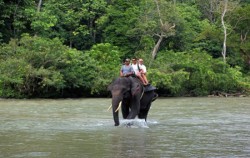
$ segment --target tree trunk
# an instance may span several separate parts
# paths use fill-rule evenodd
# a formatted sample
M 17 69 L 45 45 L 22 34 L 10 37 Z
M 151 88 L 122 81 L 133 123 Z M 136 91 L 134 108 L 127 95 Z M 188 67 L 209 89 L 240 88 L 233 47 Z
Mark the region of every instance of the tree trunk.
M 17 20 L 17 12 L 19 5 L 19 4 L 21 1 L 22 0 L 18 0 L 17 4 L 15 8 L 15 10 L 13 16 L 14 20 L 13 18 L 14 21 Z M 16 39 L 16 32 L 20 31 L 15 28 L 17 27 L 14 27 L 13 30 L 13 34 Z
M 172 35 L 174 34 L 174 30 L 173 29 L 175 28 L 175 24 L 174 23 L 171 27 L 171 24 L 167 21 L 164 22 L 162 18 L 162 15 L 161 14 L 159 0 L 154 0 L 159 18 L 160 26 L 159 25 L 160 29 L 160 33 L 156 33 L 157 36 L 159 36 L 159 38 L 157 42 L 152 51 L 152 59 L 154 60 L 156 56 L 163 38 L 167 38 Z M 177 1 L 174 1 L 174 6 L 176 2 Z
M 224 0 L 224 7 L 223 12 L 221 16 L 221 22 L 223 27 L 224 33 L 224 38 L 222 51 L 223 61 L 226 62 L 226 46 L 227 34 L 227 30 L 224 20 L 225 15 L 227 11 L 227 6 L 228 0 Z
M 245 43 L 243 42 L 246 41 L 247 37 L 247 35 L 249 31 L 246 31 L 244 34 L 243 31 L 241 31 L 241 44 Z
M 37 12 L 40 12 L 42 3 L 42 0 L 39 0 L 39 2 L 37 8 Z
M 162 35 L 160 35 L 160 39 L 159 37 L 158 41 L 154 47 L 152 53 L 152 57 L 154 60 L 156 56 L 159 49 L 159 48 L 164 36 Z

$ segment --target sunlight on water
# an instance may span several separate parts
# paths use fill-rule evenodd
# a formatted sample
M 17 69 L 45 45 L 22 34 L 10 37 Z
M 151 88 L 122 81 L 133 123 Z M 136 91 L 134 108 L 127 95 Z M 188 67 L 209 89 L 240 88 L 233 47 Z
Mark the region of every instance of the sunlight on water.
M 113 157 L 121 158 L 148 157 L 220 157 L 250 157 L 250 98 L 173 98 L 159 99 L 154 102 L 150 111 L 147 122 L 141 119 L 129 120 L 121 119 L 121 112 L 120 115 L 120 126 L 115 128 L 111 111 L 107 112 L 107 109 L 111 102 L 111 99 L 70 99 L 48 100 L 44 99 L 26 100 L 0 100 L 0 158 L 28 158 L 32 157 L 47 158 L 54 158 L 104 157 L 108 158 Z

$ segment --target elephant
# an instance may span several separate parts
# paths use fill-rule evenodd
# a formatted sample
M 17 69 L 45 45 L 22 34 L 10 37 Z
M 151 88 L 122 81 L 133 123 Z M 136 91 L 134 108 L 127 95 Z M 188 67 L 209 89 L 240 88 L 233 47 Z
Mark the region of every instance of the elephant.
M 115 126 L 119 126 L 119 114 L 118 116 L 120 105 L 121 107 L 122 114 L 124 119 L 134 119 L 137 115 L 139 119 L 147 119 L 148 112 L 151 106 L 151 104 L 158 96 L 159 95 L 155 92 L 156 88 L 150 85 L 149 85 L 145 87 L 144 86 L 138 78 L 130 76 L 131 77 L 120 77 L 114 80 L 108 87 L 108 91 L 110 91 L 112 95 L 112 104 L 110 107 L 112 106 L 113 117 L 115 125 Z

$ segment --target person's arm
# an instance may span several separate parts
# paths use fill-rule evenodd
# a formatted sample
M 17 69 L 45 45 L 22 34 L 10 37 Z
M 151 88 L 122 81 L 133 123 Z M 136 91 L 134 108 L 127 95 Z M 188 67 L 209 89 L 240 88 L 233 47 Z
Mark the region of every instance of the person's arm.
M 135 73 L 135 72 L 132 66 L 131 65 L 130 70 L 129 76 L 136 74 Z
M 144 65 L 142 65 L 141 70 L 142 68 L 142 73 L 145 74 L 146 74 L 147 70 L 146 72 L 146 66 Z
M 120 77 L 123 77 L 123 73 L 121 69 L 120 72 Z
M 123 71 L 123 65 L 120 70 L 120 77 L 123 77 L 124 76 Z
M 130 76 L 134 74 L 134 71 L 132 71 L 124 75 L 126 77 Z
M 144 74 L 144 70 L 142 65 L 138 65 L 140 72 L 139 70 L 140 74 Z
M 132 66 L 130 66 L 130 72 L 127 73 L 123 76 L 127 77 L 132 75 L 135 74 L 135 73 Z

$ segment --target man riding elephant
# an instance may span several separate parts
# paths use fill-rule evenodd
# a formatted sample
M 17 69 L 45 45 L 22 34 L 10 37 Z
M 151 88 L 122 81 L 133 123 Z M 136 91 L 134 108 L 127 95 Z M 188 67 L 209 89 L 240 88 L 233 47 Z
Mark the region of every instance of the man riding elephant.
M 121 69 L 120 73 L 120 77 L 116 79 L 108 86 L 108 90 L 111 92 L 112 96 L 112 105 L 113 118 L 116 126 L 117 126 L 121 123 L 119 123 L 119 118 L 118 113 L 121 106 L 122 114 L 124 119 L 133 119 L 137 116 L 141 119 L 147 119 L 148 112 L 151 106 L 151 103 L 158 97 L 157 93 L 155 93 L 156 88 L 150 85 L 149 85 L 145 87 L 144 86 L 140 80 L 136 77 L 131 77 L 134 76 L 134 72 L 131 68 L 130 61 L 129 59 L 126 59 L 124 64 Z
M 133 75 L 134 75 L 134 71 L 132 66 L 130 64 L 130 59 L 126 58 L 128 59 L 125 59 L 125 61 L 124 66 L 123 64 L 120 70 L 120 76 L 123 77 L 127 77 Z

